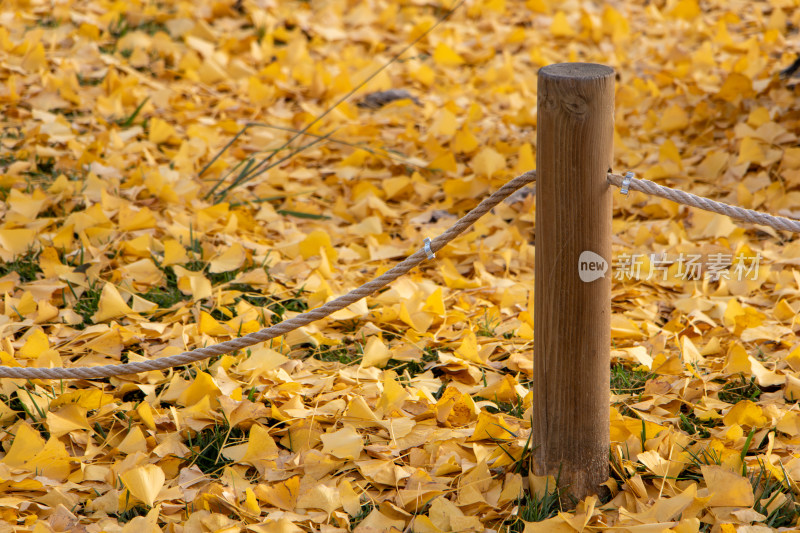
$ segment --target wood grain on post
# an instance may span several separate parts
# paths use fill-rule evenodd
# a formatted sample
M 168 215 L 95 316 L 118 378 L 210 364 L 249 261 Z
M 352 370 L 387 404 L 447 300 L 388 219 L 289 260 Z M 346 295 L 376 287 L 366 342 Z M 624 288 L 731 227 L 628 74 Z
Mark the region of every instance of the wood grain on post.
M 541 68 L 538 77 L 537 162 L 535 241 L 533 468 L 535 475 L 560 475 L 559 486 L 577 499 L 599 492 L 599 485 L 608 479 L 610 371 L 611 255 L 612 193 L 605 176 L 611 167 L 614 123 L 614 70 L 608 66 L 582 63 L 564 63 Z

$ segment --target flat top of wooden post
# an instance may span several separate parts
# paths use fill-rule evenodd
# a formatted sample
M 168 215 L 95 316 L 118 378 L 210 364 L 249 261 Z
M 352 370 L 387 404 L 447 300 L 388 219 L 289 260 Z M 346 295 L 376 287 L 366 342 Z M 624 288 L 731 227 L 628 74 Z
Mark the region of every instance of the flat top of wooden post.
M 599 78 L 603 78 L 614 75 L 614 71 L 611 67 L 604 65 L 592 63 L 560 63 L 542 67 L 539 72 L 540 77 L 542 75 L 552 78 L 592 79 Z

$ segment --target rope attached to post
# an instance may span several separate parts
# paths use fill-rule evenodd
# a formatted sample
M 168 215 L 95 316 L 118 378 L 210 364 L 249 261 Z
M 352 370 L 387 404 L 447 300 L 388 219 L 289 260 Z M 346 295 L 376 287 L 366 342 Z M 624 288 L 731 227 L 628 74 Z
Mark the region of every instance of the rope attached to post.
M 609 183 L 621 188 L 623 193 L 627 195 L 627 188 L 631 189 L 686 205 L 725 215 L 734 219 L 768 226 L 778 230 L 800 232 L 800 221 L 783 217 L 776 216 L 715 201 L 682 191 L 660 185 L 648 180 L 632 178 L 632 173 L 628 173 L 624 176 L 609 173 L 607 178 Z
M 437 237 L 425 242 L 425 246 L 380 276 L 341 296 L 317 308 L 256 332 L 211 346 L 153 360 L 105 366 L 65 368 L 41 368 L 0 366 L 0 377 L 31 379 L 84 379 L 99 378 L 164 369 L 187 364 L 242 349 L 274 338 L 328 316 L 379 290 L 406 273 L 441 249 L 503 200 L 517 190 L 536 179 L 536 171 L 530 171 L 512 179 Z
M 232 352 L 278 337 L 330 315 L 381 289 L 425 260 L 434 258 L 437 252 L 498 204 L 513 193 L 536 179 L 536 171 L 529 171 L 511 180 L 439 236 L 431 240 L 426 238 L 424 247 L 382 275 L 339 297 L 317 308 L 256 332 L 207 347 L 149 361 L 91 367 L 59 368 L 41 368 L 0 366 L 0 377 L 28 379 L 85 379 L 100 378 L 158 370 L 184 365 Z M 771 215 L 719 202 L 657 184 L 647 180 L 636 179 L 628 172 L 625 176 L 609 173 L 607 179 L 610 184 L 623 188 L 625 195 L 629 189 L 660 197 L 686 205 L 725 215 L 735 219 L 768 226 L 778 230 L 800 232 L 800 221 Z

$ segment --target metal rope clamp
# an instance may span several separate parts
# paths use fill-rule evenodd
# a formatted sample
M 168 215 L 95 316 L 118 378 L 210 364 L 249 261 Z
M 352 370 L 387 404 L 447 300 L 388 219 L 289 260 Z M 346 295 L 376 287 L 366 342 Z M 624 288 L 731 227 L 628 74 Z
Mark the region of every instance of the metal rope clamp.
M 620 192 L 626 195 L 629 193 L 629 188 L 631 181 L 635 176 L 633 172 L 626 172 L 622 181 Z
M 431 249 L 431 239 L 429 238 L 425 238 L 424 243 L 424 251 L 426 252 L 428 260 L 429 259 L 433 259 L 435 258 L 435 254 Z

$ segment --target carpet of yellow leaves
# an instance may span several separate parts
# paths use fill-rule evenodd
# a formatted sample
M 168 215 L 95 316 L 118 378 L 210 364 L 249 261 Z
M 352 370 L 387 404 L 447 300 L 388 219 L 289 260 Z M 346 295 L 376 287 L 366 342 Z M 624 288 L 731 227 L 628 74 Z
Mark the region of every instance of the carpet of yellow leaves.
M 319 305 L 384 271 L 512 176 L 535 166 L 536 70 L 555 61 L 588 61 L 612 65 L 618 73 L 614 169 L 770 213 L 800 217 L 800 107 L 795 89 L 775 74 L 793 61 L 800 10 L 795 0 L 674 0 L 602 3 L 585 0 L 467 0 L 435 28 L 451 6 L 435 1 L 306 2 L 266 0 L 125 1 L 29 0 L 0 5 L 0 218 L 0 364 L 29 366 L 96 365 L 161 357 L 238 336 Z M 754 532 L 798 526 L 800 354 L 796 315 L 800 307 L 799 244 L 793 237 L 633 193 L 615 197 L 615 254 L 727 254 L 760 267 L 747 279 L 681 280 L 675 261 L 664 276 L 614 281 L 610 495 L 559 513 L 550 481 L 528 475 L 533 322 L 533 195 L 500 206 L 430 262 L 373 297 L 266 345 L 185 368 L 94 381 L 0 380 L 0 531 L 362 531 L 507 531 Z M 280 161 L 267 172 L 238 183 L 236 165 L 252 157 Z M 285 142 L 387 63 L 383 71 L 286 148 Z M 358 107 L 368 93 L 406 89 L 410 98 Z M 250 122 L 256 122 L 219 159 L 214 156 Z M 391 65 L 392 56 L 419 37 L 419 41 Z

